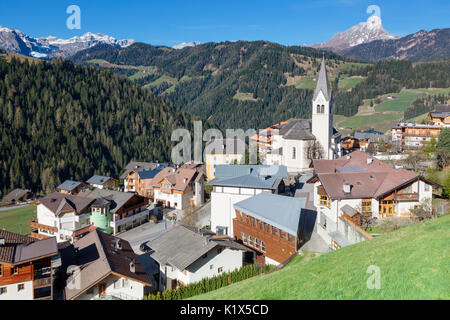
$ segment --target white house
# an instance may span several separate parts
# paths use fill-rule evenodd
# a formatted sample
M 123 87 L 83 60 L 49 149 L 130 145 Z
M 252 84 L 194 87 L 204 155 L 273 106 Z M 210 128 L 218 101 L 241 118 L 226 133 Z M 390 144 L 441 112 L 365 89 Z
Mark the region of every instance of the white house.
M 333 104 L 332 93 L 327 76 L 324 59 L 320 68 L 317 86 L 314 92 L 312 103 L 312 119 L 295 119 L 291 120 L 285 125 L 281 126 L 279 130 L 271 130 L 272 138 L 272 151 L 267 153 L 263 162 L 269 165 L 285 165 L 291 173 L 305 171 L 310 167 L 312 159 L 319 157 L 319 149 L 321 158 L 326 159 L 334 159 L 342 155 L 342 146 L 341 135 L 333 126 Z
M 160 171 L 153 179 L 154 201 L 155 205 L 160 205 L 181 210 L 185 209 L 189 205 L 194 206 L 198 206 L 202 204 L 204 200 L 204 174 L 198 170 L 192 169 L 167 167 Z
M 409 216 L 412 208 L 430 203 L 432 198 L 432 186 L 436 184 L 413 172 L 407 170 L 395 168 L 361 151 L 355 151 L 336 160 L 314 160 L 314 175 L 308 182 L 314 184 L 314 204 L 317 208 L 318 214 L 318 223 L 317 232 L 333 249 L 364 240 L 368 235 L 359 228 L 360 220 L 364 215 L 379 219 L 389 216 Z
M 152 285 L 151 281 L 133 250 L 128 242 L 97 230 L 94 230 L 75 242 L 71 245 L 62 250 L 63 269 L 66 275 L 66 286 L 64 290 L 64 295 L 66 300 L 96 300 L 100 299 L 117 300 L 137 300 L 141 299 L 146 295 L 152 292 Z
M 225 165 L 216 167 L 216 179 L 212 180 L 209 184 L 213 186 L 211 194 L 211 229 L 220 235 L 226 235 L 233 236 L 233 220 L 235 216 L 234 204 L 241 201 L 263 192 L 278 194 L 284 192 L 284 183 L 283 178 L 288 178 L 287 170 L 285 166 L 232 165 L 228 166 Z
M 245 151 L 246 146 L 244 141 L 237 139 L 216 139 L 213 140 L 205 146 L 204 156 L 205 158 L 206 172 L 207 180 L 214 179 L 215 175 L 215 169 L 217 165 L 232 164 L 236 163 L 237 164 L 241 163 L 244 157 Z
M 37 232 L 32 232 L 33 237 L 42 238 L 55 236 L 58 242 L 68 241 L 72 241 L 74 236 L 78 235 L 85 229 L 87 233 L 90 225 L 90 205 L 96 199 L 82 197 L 73 195 L 56 192 L 40 199 L 40 203 L 37 207 L 37 220 L 30 223 L 31 227 L 37 229 Z
M 185 285 L 198 282 L 205 278 L 209 278 L 220 274 L 224 272 L 229 272 L 242 267 L 247 263 L 253 263 L 254 257 L 254 252 L 250 249 L 238 243 L 226 238 L 220 237 L 215 237 L 214 233 L 209 231 L 185 226 L 177 226 L 154 240 L 147 244 L 154 251 L 151 256 L 159 265 L 160 276 L 159 277 L 159 290 L 162 291 L 175 288 L 179 285 Z

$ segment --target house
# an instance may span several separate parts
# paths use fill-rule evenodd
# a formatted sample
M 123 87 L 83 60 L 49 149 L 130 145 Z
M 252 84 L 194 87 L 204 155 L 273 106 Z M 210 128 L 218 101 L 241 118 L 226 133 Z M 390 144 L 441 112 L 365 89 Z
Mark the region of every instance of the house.
M 367 151 L 369 145 L 372 143 L 378 144 L 380 141 L 388 142 L 389 138 L 389 136 L 385 135 L 381 132 L 373 129 L 369 129 L 369 130 L 359 132 L 355 132 L 354 136 L 359 142 L 359 150 L 365 152 Z
M 166 164 L 162 164 L 153 169 L 145 169 L 137 172 L 136 176 L 135 185 L 135 189 L 136 193 L 142 196 L 154 200 L 154 191 L 153 189 L 154 183 L 153 179 L 159 172 L 165 168 L 170 167 Z
M 153 178 L 154 204 L 156 205 L 183 210 L 188 206 L 200 206 L 204 201 L 204 175 L 197 170 L 192 169 L 167 167 L 162 170 Z
M 433 138 L 437 140 L 439 135 L 441 131 L 444 127 L 436 123 L 432 124 L 418 124 L 414 122 L 392 122 L 391 125 L 390 135 L 392 143 L 398 146 L 402 149 L 420 149 L 428 142 Z
M 360 146 L 359 139 L 356 138 L 352 136 L 344 136 L 346 137 L 342 138 L 342 149 L 343 155 L 350 153 L 356 150 L 359 150 Z
M 80 193 L 81 196 L 92 200 L 89 218 L 90 224 L 100 229 L 101 231 L 114 234 L 129 230 L 148 221 L 150 217 L 150 210 L 148 209 L 149 199 L 136 194 L 111 190 L 99 189 L 91 190 L 86 190 Z
M 93 227 L 90 223 L 90 213 L 91 205 L 96 199 L 86 198 L 80 196 L 55 192 L 41 199 L 37 207 L 37 218 L 29 222 L 32 229 L 30 236 L 40 239 L 44 239 L 50 237 L 56 237 L 57 242 L 72 241 L 76 238 L 90 231 Z
M 438 185 L 415 173 L 407 170 L 395 168 L 361 151 L 356 151 L 335 160 L 314 160 L 314 175 L 308 182 L 314 185 L 314 204 L 317 208 L 318 214 L 317 233 L 329 244 L 332 249 L 367 239 L 368 235 L 358 227 L 358 222 L 363 215 L 379 219 L 389 216 L 409 216 L 412 208 L 431 201 L 432 197 L 432 187 Z
M 283 179 L 289 177 L 286 166 L 243 165 L 223 165 L 216 167 L 216 178 L 207 184 L 214 186 L 211 195 L 211 230 L 215 231 L 218 235 L 226 235 L 233 236 L 233 220 L 235 217 L 235 212 L 233 205 L 238 202 L 249 198 L 262 192 L 278 194 L 285 192 L 285 185 Z
M 272 149 L 263 160 L 263 163 L 269 165 L 285 165 L 290 173 L 298 173 L 309 169 L 313 159 L 320 155 L 323 159 L 334 159 L 342 155 L 341 135 L 333 126 L 333 100 L 332 91 L 330 87 L 327 74 L 324 59 L 320 68 L 318 82 L 313 96 L 312 105 L 312 119 L 293 119 L 277 131 L 273 132 Z
M 23 202 L 29 199 L 33 196 L 32 191 L 18 188 L 13 190 L 4 197 L 2 201 L 3 203 L 10 204 L 16 203 Z
M 0 230 L 0 300 L 53 300 L 53 269 L 60 266 L 57 244 L 55 238 L 40 240 L 14 233 L 4 230 Z
M 57 189 L 60 193 L 74 195 L 78 194 L 80 191 L 88 187 L 87 185 L 82 182 L 74 181 L 70 180 L 66 180 L 61 184 L 57 187 Z
M 117 184 L 119 180 L 105 176 L 93 175 L 90 179 L 86 181 L 91 187 L 95 188 L 104 189 L 108 189 L 112 190 L 116 189 Z
M 61 251 L 62 261 L 62 269 L 65 276 L 66 285 L 64 289 L 64 298 L 67 300 L 97 300 L 101 299 L 116 300 L 139 300 L 151 292 L 152 284 L 141 263 L 128 242 L 111 235 L 102 232 L 98 230 L 94 230 L 82 238 L 75 241 Z
M 228 272 L 238 269 L 247 264 L 253 263 L 253 258 L 254 254 L 252 250 L 227 238 L 221 237 L 216 237 L 213 232 L 185 226 L 177 226 L 147 244 L 154 251 L 150 256 L 159 264 L 159 290 L 173 289 L 180 285 L 186 285 L 198 282 L 205 278 L 216 276 L 224 272 Z
M 255 143 L 258 148 L 260 158 L 265 158 L 267 154 L 272 151 L 272 145 L 274 133 L 276 133 L 284 126 L 289 123 L 287 121 L 283 121 L 259 131 L 260 132 L 250 137 L 250 143 Z
M 125 168 L 124 171 L 120 177 L 120 179 L 123 179 L 124 187 L 124 192 L 136 192 L 136 185 L 138 177 L 137 174 L 139 171 L 146 170 L 152 170 L 158 167 L 159 165 L 158 163 L 134 161 L 130 161 Z
M 230 164 L 237 164 L 241 163 L 244 157 L 246 147 L 245 142 L 239 139 L 215 139 L 208 143 L 205 147 L 204 155 L 205 153 L 206 174 L 207 180 L 214 179 L 215 175 L 215 169 L 217 165 Z
M 433 111 L 429 112 L 428 116 L 430 125 L 437 125 L 443 127 L 450 127 L 450 105 L 436 105 Z
M 307 199 L 303 198 L 295 198 L 262 192 L 252 197 L 234 204 L 235 216 L 233 220 L 233 229 L 234 239 L 255 250 L 258 254 L 257 262 L 278 265 L 297 253 L 300 247 L 302 238 L 300 224 L 302 211 L 308 210 L 305 207 Z

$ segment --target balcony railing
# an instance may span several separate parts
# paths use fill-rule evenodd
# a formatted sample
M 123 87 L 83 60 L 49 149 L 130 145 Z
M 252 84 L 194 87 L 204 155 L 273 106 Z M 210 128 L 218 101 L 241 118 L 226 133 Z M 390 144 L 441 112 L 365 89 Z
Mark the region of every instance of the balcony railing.
M 46 277 L 38 279 L 33 280 L 33 287 L 36 288 L 40 288 L 50 286 L 52 283 L 52 279 L 49 275 L 49 277 Z
M 43 224 L 39 224 L 36 218 L 33 218 L 30 223 L 30 227 L 34 229 L 42 229 L 54 232 L 58 232 L 58 229 L 56 227 L 52 226 L 45 225 Z

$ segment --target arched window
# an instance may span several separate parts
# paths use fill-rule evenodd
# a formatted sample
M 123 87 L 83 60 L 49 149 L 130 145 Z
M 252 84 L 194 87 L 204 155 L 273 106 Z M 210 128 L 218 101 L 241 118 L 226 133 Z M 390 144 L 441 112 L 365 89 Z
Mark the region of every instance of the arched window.
M 320 105 L 317 105 L 317 109 L 316 113 L 320 113 Z
M 296 147 L 293 147 L 292 150 L 292 159 L 296 159 Z
M 321 113 L 324 113 L 324 109 L 325 107 L 323 104 L 321 107 Z

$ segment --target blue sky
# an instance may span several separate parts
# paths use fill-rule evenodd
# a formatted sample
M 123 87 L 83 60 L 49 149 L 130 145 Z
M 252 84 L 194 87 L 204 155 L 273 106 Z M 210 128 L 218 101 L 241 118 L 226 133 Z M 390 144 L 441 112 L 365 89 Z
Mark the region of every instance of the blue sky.
M 384 28 L 393 34 L 403 36 L 424 29 L 428 30 L 449 27 L 450 1 L 446 0 L 370 0 L 318 0 L 314 1 L 296 0 L 136 0 L 43 0 L 39 1 L 19 0 L 2 0 L 0 11 L 0 25 L 15 28 L 35 37 L 51 35 L 67 38 L 87 32 L 104 33 L 119 39 L 130 38 L 151 44 L 172 46 L 180 42 L 199 41 L 203 43 L 213 41 L 218 42 L 228 40 L 266 40 L 288 45 L 309 44 L 326 41 L 336 33 L 345 30 L 369 17 L 366 10 L 369 5 L 376 5 L 380 7 Z M 69 16 L 66 12 L 66 8 L 73 3 L 81 8 L 81 30 L 68 30 L 65 22 Z

